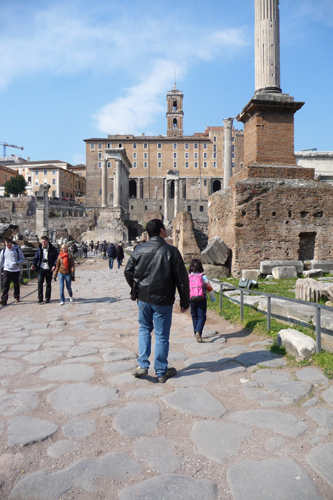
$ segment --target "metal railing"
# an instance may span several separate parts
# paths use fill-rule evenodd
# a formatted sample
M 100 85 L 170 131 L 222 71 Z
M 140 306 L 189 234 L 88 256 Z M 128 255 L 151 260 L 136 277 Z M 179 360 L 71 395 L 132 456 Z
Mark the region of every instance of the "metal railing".
M 262 296 L 267 297 L 267 331 L 271 330 L 271 299 L 274 298 L 308 306 L 313 306 L 316 310 L 316 323 L 315 327 L 316 335 L 316 352 L 319 353 L 321 352 L 321 310 L 326 310 L 332 313 L 333 312 L 332 307 L 326 306 L 325 305 L 287 297 L 282 296 L 273 294 L 269 294 L 262 292 L 258 292 L 250 289 L 246 289 L 242 288 L 229 284 L 224 283 L 220 283 L 220 301 L 219 305 L 220 311 L 222 310 L 223 300 L 223 291 L 226 291 L 226 287 L 228 291 L 235 290 L 240 290 L 240 319 L 243 320 L 244 314 L 244 294 L 250 294 Z M 231 300 L 227 295 L 226 297 Z
M 33 260 L 33 258 L 27 258 L 24 262 L 24 263 L 20 265 L 20 274 L 23 275 L 23 273 L 26 273 L 29 280 L 31 279 L 31 267 Z M 3 271 L 1 271 L 0 274 L 0 291 L 4 290 L 3 289 Z

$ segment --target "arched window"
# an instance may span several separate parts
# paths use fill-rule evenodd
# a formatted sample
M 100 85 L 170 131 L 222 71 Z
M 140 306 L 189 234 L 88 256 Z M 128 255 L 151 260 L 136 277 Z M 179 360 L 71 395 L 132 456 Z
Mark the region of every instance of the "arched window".
M 177 102 L 175 99 L 173 102 L 173 109 L 174 111 L 177 110 Z
M 129 197 L 132 198 L 136 198 L 137 196 L 137 184 L 135 180 L 130 180 L 129 183 Z
M 174 199 L 175 182 L 173 179 L 170 183 L 170 199 Z
M 213 183 L 213 187 L 212 185 L 213 191 L 213 192 L 217 192 L 217 191 L 221 190 L 221 181 L 217 180 L 214 180 Z
M 177 120 L 175 117 L 173 120 L 173 127 L 175 130 L 178 126 L 177 125 Z

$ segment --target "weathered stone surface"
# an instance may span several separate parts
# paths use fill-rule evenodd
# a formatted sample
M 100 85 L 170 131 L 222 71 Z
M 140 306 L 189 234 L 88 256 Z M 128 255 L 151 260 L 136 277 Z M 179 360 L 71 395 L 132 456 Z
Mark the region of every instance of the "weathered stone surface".
M 330 387 L 330 388 L 325 391 L 322 392 L 322 396 L 325 400 L 330 406 L 333 406 L 333 386 Z
M 85 383 L 74 383 L 65 385 L 54 391 L 48 395 L 47 399 L 54 409 L 67 415 L 73 415 L 73 416 L 88 412 L 94 409 L 104 407 L 119 397 L 116 389 L 99 386 L 95 386 Z
M 155 477 L 121 490 L 118 495 L 119 500 L 145 500 L 149 499 L 160 500 L 217 500 L 217 487 L 215 483 L 208 479 L 198 479 L 187 476 L 174 474 L 168 474 Z
M 23 365 L 17 361 L 6 359 L 2 357 L 0 359 L 0 375 L 1 377 L 15 375 L 19 373 L 23 370 Z
M 61 455 L 70 453 L 70 452 L 74 451 L 78 448 L 77 444 L 69 440 L 61 440 L 54 443 L 48 447 L 47 452 L 48 455 L 54 458 L 59 458 Z
M 290 458 L 274 459 L 264 460 L 257 462 L 249 460 L 244 461 L 231 467 L 227 471 L 227 478 L 234 500 L 273 500 L 289 499 L 296 500 L 323 500 L 314 483 L 303 468 Z
M 131 398 L 142 400 L 148 399 L 154 397 L 160 396 L 164 394 L 164 390 L 161 385 L 157 385 L 157 386 L 151 389 L 138 389 L 131 391 L 127 392 L 125 395 L 126 397 Z
M 323 270 L 319 269 L 315 270 L 307 270 L 302 273 L 305 278 L 311 278 L 318 277 L 322 276 L 323 272 Z
M 205 389 L 197 387 L 193 387 L 189 388 L 181 388 L 161 398 L 168 406 L 181 412 L 182 413 L 205 417 L 213 417 L 218 418 L 225 414 L 227 410 L 220 402 Z
M 99 350 L 95 348 L 78 346 L 71 347 L 67 354 L 67 357 L 75 357 L 90 356 L 96 354 L 98 354 Z
M 96 428 L 96 420 L 94 419 L 89 420 L 81 417 L 77 417 L 70 420 L 66 425 L 61 428 L 65 436 L 69 438 L 80 439 L 91 436 L 95 432 Z
M 230 270 L 227 266 L 223 265 L 219 265 L 205 264 L 204 266 L 204 270 L 212 285 L 213 286 L 212 280 L 222 280 L 228 278 L 230 275 Z M 219 291 L 219 287 L 218 290 L 213 289 L 215 290 L 213 291 Z
M 103 368 L 103 372 L 104 371 L 111 373 L 119 373 L 134 369 L 136 365 L 132 362 L 128 361 L 121 361 L 117 362 L 113 362 L 104 364 Z
M 173 377 L 168 380 L 167 383 L 177 386 L 189 387 L 198 386 L 204 386 L 215 381 L 219 378 L 219 373 L 213 373 L 201 370 L 194 370 L 188 369 L 190 370 L 184 370 L 178 373 L 176 377 Z
M 323 386 L 327 386 L 328 384 L 328 380 L 325 376 L 320 369 L 313 367 L 306 367 L 296 372 L 296 375 L 299 380 L 301 380 L 314 384 L 318 384 Z
M 177 444 L 163 437 L 159 438 L 143 438 L 135 445 L 134 452 L 136 458 L 147 461 L 150 468 L 160 473 L 170 473 L 180 469 L 182 464 L 180 459 L 175 454 L 173 450 Z
M 273 260 L 269 261 L 261 261 L 260 264 L 260 273 L 265 275 L 269 274 L 273 274 L 272 273 L 273 268 L 280 267 L 295 267 L 297 274 L 301 274 L 303 271 L 303 262 L 301 261 L 297 261 L 289 260 L 291 261 L 283 260 Z
M 312 408 L 314 409 L 310 409 L 305 413 L 309 416 L 314 420 L 322 427 L 327 427 L 328 429 L 332 429 L 333 427 L 333 410 L 329 410 L 320 408 L 315 408 L 317 409 Z
M 295 267 L 291 266 L 283 266 L 279 267 L 273 267 L 272 272 L 274 279 L 292 279 L 297 278 L 297 272 Z
M 89 380 L 94 377 L 95 371 L 92 367 L 84 365 L 73 364 L 67 365 L 69 364 L 51 367 L 46 369 L 41 373 L 40 378 L 47 380 L 62 381 L 70 381 L 85 382 Z
M 212 238 L 209 242 L 207 246 L 201 253 L 201 259 L 204 264 L 221 265 L 225 264 L 230 254 L 230 250 L 227 246 L 221 239 L 221 238 L 217 236 Z
M 133 352 L 128 350 L 124 350 L 115 348 L 111 348 L 104 355 L 103 353 L 103 358 L 105 362 L 119 361 L 129 359 L 136 359 L 137 355 Z
M 286 441 L 284 438 L 278 437 L 272 437 L 265 442 L 264 446 L 266 451 L 273 451 L 280 448 L 284 445 Z
M 244 411 L 240 411 L 233 413 L 228 416 L 229 420 L 243 424 L 271 430 L 278 434 L 291 437 L 296 438 L 307 430 L 307 425 L 297 418 L 290 414 L 283 413 L 273 410 L 248 410 Z
M 210 459 L 222 464 L 226 461 L 228 457 L 234 455 L 238 452 L 240 445 L 243 440 L 251 435 L 252 431 L 242 425 L 232 424 L 224 422 L 208 421 L 197 421 L 193 426 L 191 433 L 191 439 L 195 444 L 199 453 Z
M 312 354 L 316 353 L 316 342 L 310 337 L 296 330 L 290 328 L 288 329 L 284 329 L 279 331 L 277 337 L 277 344 L 286 348 L 288 354 L 295 356 L 296 360 L 299 361 L 310 358 Z
M 311 398 L 300 406 L 304 407 L 303 408 L 315 406 L 319 401 L 319 398 L 316 396 Z
M 333 443 L 329 443 L 327 444 L 323 444 L 312 449 L 306 459 L 308 463 L 329 485 L 333 487 L 333 477 L 332 473 L 333 467 Z
M 312 260 L 310 261 L 311 269 L 321 269 L 324 273 L 328 273 L 332 271 L 333 269 L 333 260 Z
M 265 349 L 266 350 L 261 350 L 243 353 L 237 356 L 235 359 L 237 362 L 242 364 L 246 366 L 250 366 L 254 365 L 261 364 L 266 361 L 270 361 L 276 359 L 280 359 L 281 357 Z
M 91 492 L 95 491 L 95 482 L 99 479 L 106 481 L 124 481 L 137 475 L 142 471 L 142 466 L 133 460 L 125 453 L 112 453 L 96 458 L 85 458 L 75 463 L 66 469 L 59 471 L 50 473 L 42 470 L 28 475 L 18 482 L 10 494 L 9 498 L 15 500 L 39 499 L 44 500 L 59 500 L 67 492 L 73 488 Z
M 160 419 L 160 412 L 158 406 L 148 403 L 134 402 L 130 403 L 117 414 L 114 420 L 114 428 L 120 432 L 125 437 L 138 437 L 151 434 L 156 428 Z
M 260 274 L 260 270 L 253 269 L 247 270 L 243 269 L 242 272 L 242 278 L 245 279 L 258 281 Z
M 46 364 L 56 360 L 57 359 L 63 355 L 61 354 L 63 353 L 50 350 L 45 350 L 41 351 L 37 351 L 26 356 L 23 356 L 25 360 L 32 364 Z
M 297 280 L 295 290 L 295 298 L 299 300 L 318 302 L 324 298 L 329 297 L 327 290 L 330 285 L 313 279 L 309 277 L 305 279 L 301 279 Z
M 58 426 L 54 423 L 29 416 L 23 416 L 12 419 L 8 428 L 8 445 L 11 446 L 19 445 L 23 447 L 46 439 L 52 435 L 58 430 Z
M 8 416 L 16 415 L 22 413 L 26 413 L 34 409 L 38 406 L 39 402 L 39 398 L 36 394 L 28 393 L 20 393 L 16 394 L 4 394 L 0 395 L 0 414 Z

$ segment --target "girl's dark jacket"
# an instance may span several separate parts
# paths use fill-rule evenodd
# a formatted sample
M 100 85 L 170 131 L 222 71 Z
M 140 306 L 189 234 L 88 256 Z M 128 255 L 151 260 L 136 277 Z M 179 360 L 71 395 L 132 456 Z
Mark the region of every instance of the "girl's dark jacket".
M 183 259 L 177 248 L 166 243 L 163 238 L 159 236 L 155 236 L 150 238 L 147 242 L 140 245 L 133 251 L 126 266 L 124 274 L 128 284 L 132 287 L 134 279 L 139 281 L 138 292 L 138 298 L 140 301 L 154 305 L 172 305 L 175 300 L 175 292 L 177 287 L 180 297 L 180 306 L 186 309 L 189 308 L 189 280 Z M 152 255 L 157 246 L 162 245 L 160 244 L 164 243 L 153 256 Z

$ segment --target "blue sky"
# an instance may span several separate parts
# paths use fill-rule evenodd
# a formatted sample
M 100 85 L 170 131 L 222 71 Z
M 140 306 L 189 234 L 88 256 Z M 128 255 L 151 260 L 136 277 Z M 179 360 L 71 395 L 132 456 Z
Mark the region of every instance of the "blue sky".
M 85 139 L 118 133 L 166 135 L 166 92 L 173 88 L 175 70 L 178 89 L 184 92 L 184 133 L 188 135 L 203 131 L 207 125 L 223 125 L 223 118 L 237 115 L 254 94 L 254 0 L 168 0 L 101 0 L 94 2 L 83 0 L 59 1 L 35 0 L 0 0 L 0 141 L 24 147 L 24 152 L 7 148 L 7 154 L 19 154 L 32 160 L 62 160 L 74 164 L 85 161 Z M 314 148 L 324 151 L 332 151 L 332 129 L 333 101 L 332 97 L 333 0 L 280 0 L 281 72 L 281 90 L 306 104 L 295 116 L 295 150 Z M 236 127 L 242 128 L 242 124 L 235 123 Z

